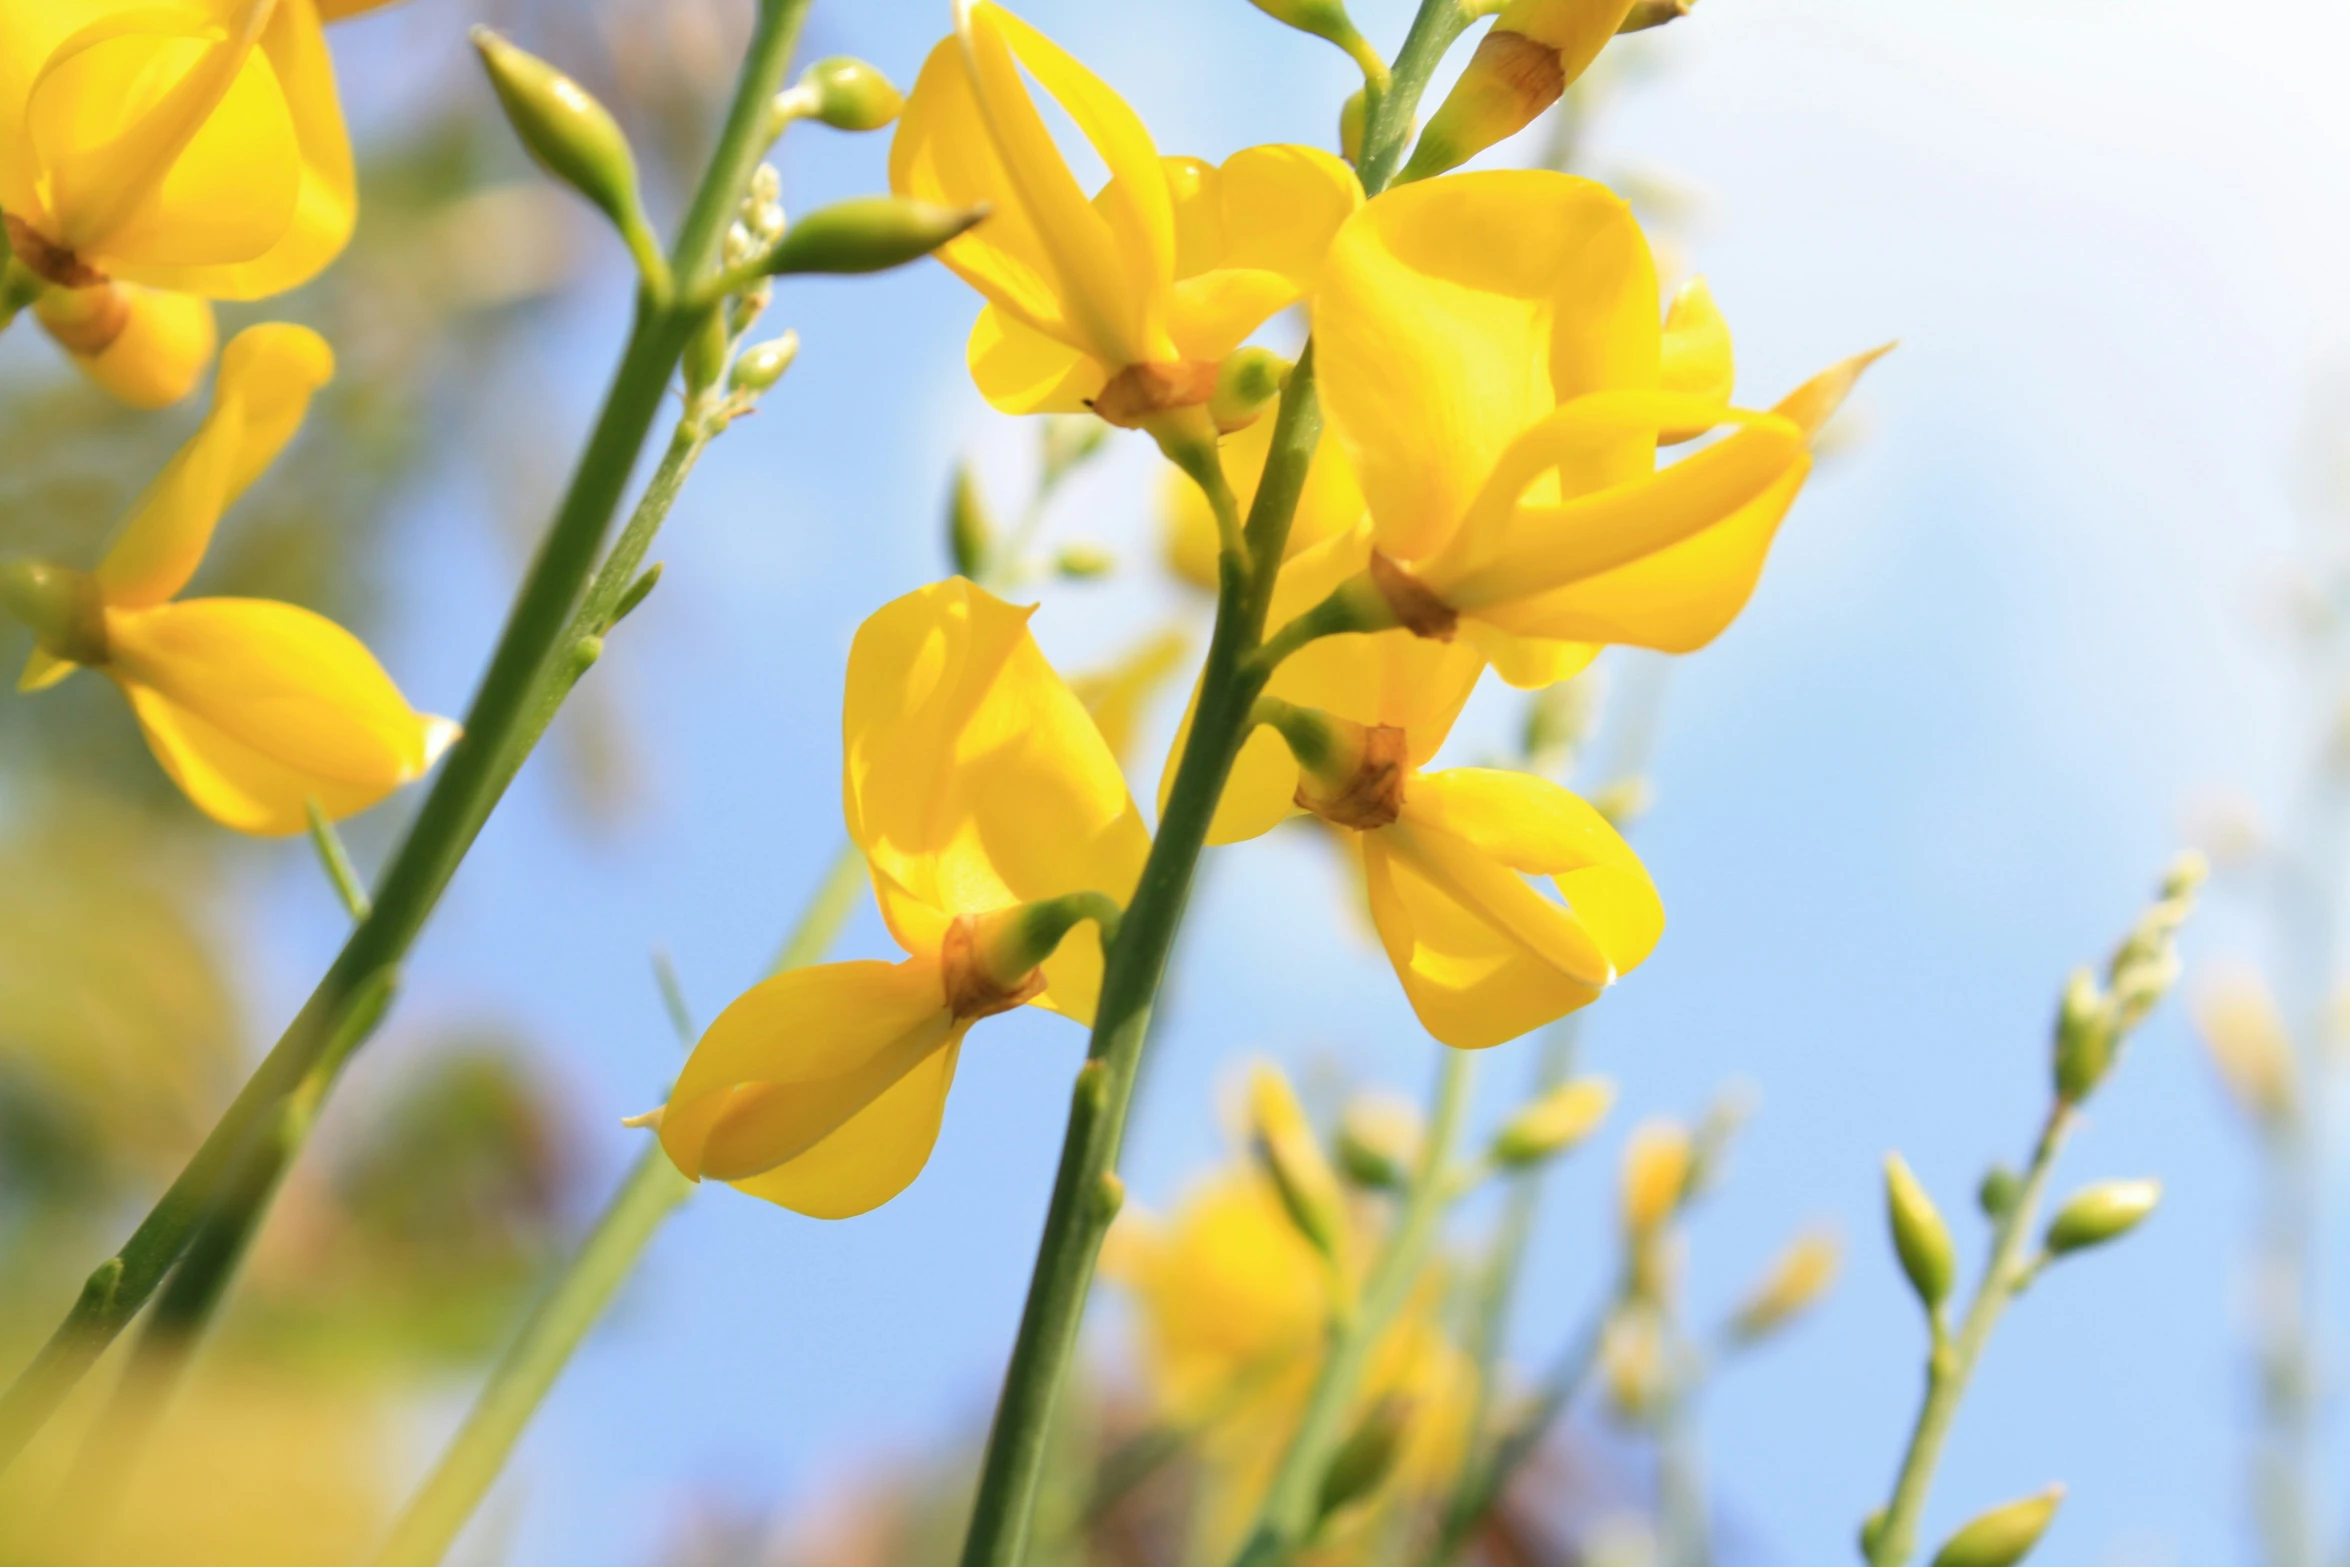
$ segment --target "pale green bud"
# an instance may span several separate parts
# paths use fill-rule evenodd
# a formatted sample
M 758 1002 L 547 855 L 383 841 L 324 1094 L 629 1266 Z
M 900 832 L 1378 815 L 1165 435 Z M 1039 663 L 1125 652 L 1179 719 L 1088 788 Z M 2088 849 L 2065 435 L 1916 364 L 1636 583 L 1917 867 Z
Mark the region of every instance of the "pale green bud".
M 2110 1068 L 2117 1031 L 2110 1000 L 2086 967 L 2071 974 L 2060 1003 L 2054 1042 L 2054 1074 L 2056 1090 L 2065 1100 L 2078 1103 L 2090 1094 Z
M 1244 347 L 1229 355 L 1219 367 L 1216 384 L 1208 403 L 1208 412 L 1220 433 L 1232 433 L 1252 423 L 1276 401 L 1286 386 L 1293 366 L 1289 360 L 1263 347 Z
M 1358 34 L 1342 0 L 1251 0 L 1255 7 L 1274 20 L 1292 28 L 1346 47 Z
M 2094 1184 L 2074 1195 L 2059 1211 L 2049 1225 L 2044 1242 L 2049 1253 L 2059 1256 L 2107 1243 L 2129 1232 L 2150 1216 L 2160 1202 L 2161 1186 L 2155 1179 L 2105 1181 Z
M 862 60 L 849 57 L 831 57 L 811 64 L 797 83 L 812 107 L 811 116 L 833 129 L 862 133 L 886 127 L 898 117 L 905 103 L 901 93 L 877 68 Z
M 1608 1079 L 1584 1078 L 1560 1085 L 1518 1110 L 1494 1137 L 1489 1153 L 1496 1164 L 1506 1169 L 1519 1169 L 1542 1163 L 1576 1147 L 1596 1130 L 1616 1102 L 1616 1088 Z
M 1325 1256 L 1336 1257 L 1345 1242 L 1344 1198 L 1339 1183 L 1285 1075 L 1270 1062 L 1259 1062 L 1252 1072 L 1248 1099 L 1254 1153 L 1273 1183 L 1296 1228 Z
M 2021 1194 L 2021 1178 L 2007 1165 L 1994 1163 L 1984 1174 L 1977 1188 L 1977 1205 L 1986 1217 L 1995 1221 L 2002 1219 L 2012 1211 Z
M 715 385 L 724 372 L 730 340 L 725 311 L 712 308 L 705 313 L 688 338 L 681 358 L 681 370 L 689 394 L 699 393 Z
M 1858 1534 L 1858 1541 L 1863 1559 L 1873 1559 L 1886 1521 L 1886 1510 L 1880 1507 L 1867 1514 L 1862 1521 Z
M 1424 1130 L 1418 1109 L 1407 1100 L 1387 1095 L 1369 1095 L 1352 1100 L 1342 1112 L 1335 1147 L 1340 1170 L 1357 1185 L 1376 1190 L 1399 1190 L 1407 1183 L 1419 1157 Z
M 986 572 L 997 533 L 977 481 L 968 462 L 958 463 L 953 478 L 948 511 L 948 539 L 950 558 L 958 574 L 976 580 Z
M 789 227 L 766 261 L 765 270 L 773 274 L 855 274 L 885 270 L 921 258 L 985 218 L 986 208 L 957 209 L 900 197 L 876 196 L 845 200 L 817 210 Z
M 470 36 L 486 67 L 494 89 L 519 139 L 539 164 L 602 211 L 627 235 L 643 228 L 636 167 L 625 135 L 610 113 L 593 96 L 547 62 L 520 49 L 486 26 L 475 26 Z
M 1349 163 L 1359 164 L 1362 156 L 1362 142 L 1367 114 L 1367 90 L 1358 88 L 1345 99 L 1340 112 L 1339 132 L 1342 154 Z
M 734 391 L 755 394 L 770 390 L 789 369 L 796 359 L 800 344 L 796 331 L 788 330 L 777 337 L 749 348 L 737 357 L 729 374 L 729 388 Z
M 1412 1400 L 1393 1393 L 1374 1402 L 1331 1458 L 1319 1492 L 1317 1517 L 1326 1519 L 1341 1509 L 1376 1492 L 1393 1471 L 1415 1408 Z
M 2065 1494 L 2061 1484 L 2036 1495 L 1985 1512 L 1959 1529 L 1936 1554 L 1931 1567 L 2012 1567 L 2032 1551 L 2053 1518 Z
M 95 579 L 84 573 L 35 561 L 0 562 L 0 607 L 31 630 L 39 647 L 52 657 L 83 665 L 104 663 L 108 652 L 102 597 Z
M 1115 555 L 1102 545 L 1081 541 L 1073 541 L 1059 548 L 1054 559 L 1054 570 L 1061 578 L 1080 581 L 1098 579 L 1109 575 L 1116 569 Z
M 1884 1163 L 1890 1229 L 1900 1262 L 1919 1299 L 1930 1309 L 1939 1307 L 1949 1294 L 1955 1278 L 1955 1254 L 1950 1234 L 1931 1198 L 1898 1153 L 1889 1153 Z

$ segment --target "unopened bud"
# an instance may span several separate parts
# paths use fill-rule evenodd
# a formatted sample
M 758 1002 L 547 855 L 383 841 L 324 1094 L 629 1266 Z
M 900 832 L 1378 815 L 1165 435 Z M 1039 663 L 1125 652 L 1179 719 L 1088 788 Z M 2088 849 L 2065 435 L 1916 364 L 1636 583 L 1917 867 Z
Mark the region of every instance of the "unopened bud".
M 643 231 L 636 166 L 626 136 L 609 112 L 593 96 L 547 62 L 519 48 L 486 26 L 475 26 L 470 36 L 485 65 L 494 89 L 517 136 L 539 164 L 606 214 L 626 236 Z
M 1402 179 L 1419 179 L 1446 171 L 1525 127 L 1557 100 L 1616 33 L 1630 7 L 1630 0 L 1508 0 L 1423 133 Z
M 2199 851 L 2188 850 L 2182 852 L 2172 863 L 2160 887 L 2161 896 L 2166 900 L 2182 901 L 2191 899 L 2208 878 L 2210 869 L 2207 857 Z
M 799 339 L 796 331 L 788 330 L 777 337 L 749 348 L 737 357 L 729 373 L 729 388 L 734 391 L 755 394 L 770 390 L 792 366 L 799 350 Z
M 1780 1329 L 1819 1300 L 1833 1284 L 1841 1262 L 1841 1249 L 1835 1235 L 1821 1232 L 1800 1237 L 1783 1251 L 1733 1316 L 1730 1332 L 1739 1339 L 1750 1343 Z
M 1320 1488 L 1317 1517 L 1325 1520 L 1341 1509 L 1376 1492 L 1393 1471 L 1415 1408 L 1413 1400 L 1391 1393 L 1374 1401 L 1332 1457 Z
M 706 391 L 716 384 L 725 370 L 729 343 L 728 322 L 724 311 L 713 308 L 706 311 L 687 339 L 681 360 L 681 371 L 689 396 Z
M 968 462 L 958 463 L 952 482 L 948 512 L 948 539 L 950 558 L 958 575 L 978 581 L 988 570 L 996 532 L 975 476 Z
M 2207 1052 L 2232 1100 L 2253 1120 L 2273 1130 L 2293 1120 L 2299 1098 L 2297 1063 L 2286 1024 L 2264 980 L 2255 970 L 2239 969 L 2219 973 L 2193 997 L 2192 1015 Z
M 2075 1104 L 2089 1096 L 2111 1066 L 2117 1030 L 2110 999 L 2085 967 L 2071 974 L 2060 1004 L 2054 1039 L 2054 1079 L 2059 1096 Z
M 1592 1077 L 1572 1081 L 1555 1087 L 1517 1111 L 1494 1136 L 1489 1153 L 1495 1163 L 1505 1169 L 1522 1169 L 1543 1163 L 1576 1147 L 1595 1131 L 1612 1108 L 1616 1098 L 1615 1085 L 1605 1078 Z
M 1275 402 L 1286 386 L 1293 366 L 1289 360 L 1262 347 L 1245 347 L 1228 356 L 1219 367 L 1215 386 L 1208 403 L 1208 411 L 1219 432 L 1228 434 L 1251 424 Z
M 2012 1567 L 2030 1553 L 2048 1527 L 2065 1495 L 2061 1484 L 2040 1493 L 1987 1511 L 1960 1528 L 1936 1553 L 1931 1567 Z
M 1939 1307 L 1949 1294 L 1955 1278 L 1955 1254 L 1950 1234 L 1935 1204 L 1899 1154 L 1890 1152 L 1884 1161 L 1889 1222 L 1894 1244 L 1904 1271 L 1922 1303 L 1931 1310 Z
M 1354 1184 L 1376 1190 L 1401 1190 L 1418 1161 L 1424 1129 L 1418 1109 L 1407 1100 L 1387 1095 L 1367 1095 L 1350 1101 L 1342 1112 L 1335 1147 L 1339 1168 Z
M 2150 1216 L 2160 1202 L 2161 1186 L 2155 1179 L 2101 1181 L 2077 1193 L 2058 1212 L 2048 1227 L 2043 1243 L 2052 1255 L 2060 1256 L 2107 1243 L 2129 1232 Z
M 809 116 L 836 130 L 863 132 L 881 129 L 896 120 L 905 105 L 901 93 L 878 69 L 863 60 L 849 57 L 832 57 L 811 64 L 796 85 L 808 107 Z
M 2014 1170 L 2003 1164 L 1996 1163 L 1986 1170 L 1978 1185 L 1977 1192 L 1978 1207 L 1986 1217 L 1996 1222 L 2013 1211 L 2022 1191 L 2021 1179 Z
M 985 207 L 958 209 L 895 196 L 856 197 L 819 209 L 792 225 L 768 257 L 764 270 L 772 274 L 859 274 L 889 269 L 921 258 L 985 218 Z
M 1367 89 L 1358 88 L 1343 101 L 1339 119 L 1339 137 L 1343 156 L 1350 164 L 1359 164 L 1362 156 L 1362 144 L 1367 114 Z
M 31 630 L 39 647 L 47 655 L 74 664 L 93 665 L 105 662 L 108 651 L 102 595 L 95 579 L 88 574 L 39 562 L 11 561 L 0 564 L 0 607 Z
M 1325 1256 L 1336 1257 L 1344 1241 L 1343 1192 L 1285 1075 L 1270 1062 L 1260 1062 L 1252 1069 L 1249 1098 L 1253 1151 L 1272 1182 L 1296 1228 Z
M 1858 1539 L 1862 1557 L 1867 1560 L 1873 1560 L 1886 1520 L 1886 1510 L 1881 1507 L 1871 1511 L 1863 1519 L 1858 1532 Z
M 1686 1191 L 1692 1163 L 1692 1141 L 1687 1129 L 1674 1121 L 1658 1119 L 1641 1124 L 1629 1138 L 1622 1161 L 1620 1211 L 1624 1230 L 1635 1238 L 1652 1235 L 1666 1223 L 1679 1206 Z
M 1627 1422 L 1638 1422 L 1654 1412 L 1663 1402 L 1667 1370 L 1663 1330 L 1653 1310 L 1637 1309 L 1617 1313 L 1602 1332 L 1600 1356 L 1601 1368 L 1616 1415 Z
M 1056 552 L 1053 563 L 1056 574 L 1065 579 L 1079 581 L 1095 580 L 1110 575 L 1116 569 L 1116 556 L 1100 544 L 1082 541 L 1074 541 L 1064 545 Z

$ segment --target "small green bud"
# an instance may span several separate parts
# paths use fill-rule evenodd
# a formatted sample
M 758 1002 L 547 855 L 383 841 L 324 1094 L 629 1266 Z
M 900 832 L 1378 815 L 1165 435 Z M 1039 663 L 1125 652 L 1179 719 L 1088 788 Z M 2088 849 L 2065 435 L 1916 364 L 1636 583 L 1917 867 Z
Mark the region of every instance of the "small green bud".
M 607 623 L 607 631 L 631 614 L 656 587 L 663 573 L 662 562 L 655 562 L 634 579 L 618 600 Z
M 2180 854 L 2169 869 L 2160 888 L 2161 897 L 2166 901 L 2179 902 L 2190 900 L 2208 878 L 2210 869 L 2207 857 L 2199 851 L 2189 850 Z
M 681 368 L 689 398 L 709 390 L 717 383 L 726 368 L 726 358 L 730 342 L 725 312 L 716 308 L 706 311 L 688 339 L 682 357 Z
M 1252 423 L 1274 403 L 1286 386 L 1293 366 L 1289 360 L 1262 347 L 1244 347 L 1229 355 L 1219 366 L 1216 383 L 1208 403 L 1208 412 L 1220 433 L 1232 433 Z
M 796 359 L 800 344 L 796 331 L 788 330 L 777 337 L 747 349 L 737 358 L 729 374 L 729 388 L 734 391 L 756 395 L 771 389 L 789 369 Z
M 948 538 L 950 558 L 957 574 L 978 581 L 987 571 L 997 534 L 975 476 L 967 462 L 957 464 L 952 483 L 948 513 Z
M 1415 1407 L 1411 1399 L 1392 1394 L 1380 1398 L 1368 1409 L 1331 1458 L 1319 1492 L 1317 1517 L 1325 1520 L 1343 1508 L 1375 1493 L 1393 1471 Z
M 833 129 L 851 132 L 867 132 L 888 126 L 899 116 L 905 103 L 901 94 L 879 70 L 861 59 L 832 56 L 809 65 L 797 84 L 810 106 L 810 116 Z
M 1987 1511 L 1960 1528 L 1935 1555 L 1932 1567 L 2012 1567 L 2032 1551 L 2053 1518 L 2065 1494 L 2060 1484 L 2040 1493 Z
M 1902 1267 L 1922 1303 L 1931 1310 L 1940 1306 L 1951 1290 L 1955 1274 L 1955 1254 L 1949 1231 L 1931 1198 L 1898 1153 L 1889 1153 L 1884 1161 L 1890 1230 Z
M 643 231 L 636 166 L 626 136 L 608 111 L 593 96 L 547 62 L 520 49 L 486 26 L 476 26 L 470 34 L 512 127 L 531 155 L 549 172 L 606 214 L 628 236 Z
M 1339 1168 L 1350 1181 L 1368 1189 L 1390 1191 L 1403 1189 L 1419 1159 L 1423 1128 L 1419 1111 L 1408 1100 L 1376 1094 L 1355 1099 L 1342 1112 L 1335 1147 Z
M 1343 101 L 1339 121 L 1339 137 L 1343 156 L 1350 164 L 1359 164 L 1362 156 L 1362 144 L 1367 114 L 1367 89 L 1358 88 Z
M 1344 1199 L 1338 1181 L 1285 1075 L 1269 1062 L 1258 1062 L 1251 1075 L 1249 1103 L 1253 1148 L 1259 1162 L 1272 1181 L 1295 1227 L 1325 1256 L 1335 1258 L 1343 1247 L 1345 1234 Z
M 2060 1004 L 2054 1039 L 2054 1079 L 2058 1094 L 2069 1102 L 2080 1103 L 2094 1090 L 2111 1066 L 2117 1029 L 2110 999 L 2086 967 L 2071 974 Z
M 1886 1521 L 1886 1510 L 1880 1506 L 1865 1516 L 1860 1526 L 1858 1538 L 1862 1556 L 1866 1559 L 1873 1558 Z
M 55 658 L 86 666 L 105 662 L 108 652 L 102 597 L 95 579 L 88 574 L 44 563 L 20 560 L 0 563 L 0 608 L 29 628 L 42 651 Z
M 1978 1206 L 1985 1216 L 1995 1222 L 2011 1213 L 2021 1195 L 2021 1178 L 2007 1165 L 1995 1163 L 1983 1174 L 1977 1190 Z
M 1535 1166 L 1574 1148 L 1594 1132 L 1613 1106 L 1617 1090 L 1609 1080 L 1595 1077 L 1575 1080 L 1557 1087 L 1517 1111 L 1495 1136 L 1489 1152 L 1495 1163 L 1508 1170 Z
M 848 199 L 817 210 L 789 227 L 764 264 L 769 274 L 858 274 L 885 270 L 921 258 L 984 219 L 987 208 L 957 209 L 905 198 L 880 196 Z
M 2078 1192 L 2059 1211 L 2049 1225 L 2043 1242 L 2049 1253 L 2059 1256 L 2107 1243 L 2129 1232 L 2151 1215 L 2160 1201 L 2161 1185 L 2154 1179 L 2101 1181 Z
M 1116 558 L 1109 550 L 1097 544 L 1078 541 L 1065 544 L 1055 555 L 1054 568 L 1059 577 L 1070 580 L 1094 580 L 1110 575 L 1116 568 Z
M 1258 10 L 1279 23 L 1345 47 L 1359 34 L 1341 0 L 1251 0 Z

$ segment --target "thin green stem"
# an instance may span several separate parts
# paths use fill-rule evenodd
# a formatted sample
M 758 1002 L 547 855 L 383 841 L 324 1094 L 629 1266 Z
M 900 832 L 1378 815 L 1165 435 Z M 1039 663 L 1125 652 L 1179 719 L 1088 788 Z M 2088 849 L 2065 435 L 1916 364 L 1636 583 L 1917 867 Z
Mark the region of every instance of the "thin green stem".
M 2022 1283 L 2029 1261 L 2027 1251 L 2055 1160 L 2076 1119 L 2072 1105 L 2060 1099 L 2051 1107 L 2013 1205 L 1996 1221 L 1989 1261 L 1955 1336 L 1937 1331 L 1928 1364 L 1926 1392 L 1888 1503 L 1866 1556 L 1871 1567 L 1902 1567 L 1915 1552 L 1918 1527 L 1947 1436 L 1979 1359 L 1998 1321 Z
M 1368 95 L 1359 174 L 1366 194 L 1375 195 L 1391 184 L 1411 136 L 1417 105 L 1435 68 L 1469 23 L 1458 0 L 1423 0 L 1396 58 L 1386 91 Z
M 1262 687 L 1243 662 L 1262 639 L 1272 587 L 1320 426 L 1309 344 L 1283 394 L 1264 474 L 1242 534 L 1247 557 L 1223 554 L 1217 618 L 1201 680 L 1199 702 L 1162 821 L 1115 941 L 1110 943 L 1086 1065 L 1079 1073 L 1055 1184 L 1002 1394 L 992 1425 L 962 1559 L 964 1567 L 1016 1567 L 1026 1556 L 1054 1406 L 1071 1360 L 1100 1243 L 1123 1195 L 1115 1167 L 1155 997 L 1166 969 L 1213 812 L 1249 727 L 1250 706 Z
M 842 842 L 818 887 L 770 968 L 774 974 L 815 962 L 830 945 L 839 927 L 854 909 L 868 882 L 865 857 L 853 842 Z
M 365 922 L 372 910 L 372 903 L 348 851 L 332 821 L 314 798 L 306 802 L 310 839 L 328 879 L 354 922 Z
M 64 1320 L 0 1401 L 0 1469 L 10 1464 L 184 1254 L 205 1219 L 263 1146 L 285 1106 L 327 1057 L 357 998 L 402 961 L 541 730 L 536 697 L 558 657 L 692 326 L 691 319 L 641 298 L 626 346 L 560 507 L 519 593 L 466 718 L 466 735 L 453 749 L 385 873 L 370 917 L 359 924 L 311 996 L 174 1182 L 115 1256 L 95 1270 Z M 717 265 L 727 223 L 765 147 L 765 105 L 781 84 L 808 0 L 763 0 L 731 111 L 673 253 L 673 271 L 681 280 L 707 277 Z
M 4 333 L 21 310 L 38 298 L 45 286 L 42 280 L 12 254 L 5 254 L 5 242 L 0 240 L 0 333 Z
M 1257 1521 L 1237 1560 L 1245 1567 L 1266 1567 L 1289 1560 L 1311 1537 L 1317 1523 L 1323 1484 L 1342 1441 L 1373 1353 L 1417 1285 L 1439 1233 L 1442 1219 L 1458 1192 L 1451 1161 L 1466 1115 L 1475 1059 L 1471 1052 L 1442 1047 L 1443 1057 L 1423 1151 L 1396 1227 L 1369 1274 L 1356 1307 L 1333 1337 L 1304 1410 L 1262 1502 Z

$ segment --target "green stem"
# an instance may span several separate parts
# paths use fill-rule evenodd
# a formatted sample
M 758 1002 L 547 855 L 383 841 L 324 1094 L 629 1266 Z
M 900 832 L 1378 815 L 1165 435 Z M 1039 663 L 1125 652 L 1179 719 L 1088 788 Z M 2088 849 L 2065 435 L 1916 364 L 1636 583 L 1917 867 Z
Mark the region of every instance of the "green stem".
M 1955 1336 L 1943 1334 L 1938 1321 L 1928 1364 L 1927 1389 L 1889 1501 L 1867 1557 L 1870 1567 L 1902 1567 L 1915 1552 L 1917 1530 L 1947 1436 L 1977 1363 L 1999 1319 L 2021 1285 L 2029 1264 L 2027 1250 L 2055 1160 L 2074 1122 L 2075 1110 L 2061 1098 L 2050 1109 L 2014 1204 L 1996 1223 L 1989 1262 Z
M 867 863 L 854 841 L 841 843 L 814 895 L 771 966 L 771 974 L 816 962 L 830 945 L 840 925 L 846 921 L 867 884 Z
M 0 333 L 4 333 L 20 311 L 39 297 L 45 286 L 42 279 L 28 269 L 12 254 L 6 254 L 6 242 L 0 239 Z
M 332 821 L 314 798 L 306 802 L 310 838 L 326 875 L 353 921 L 364 922 L 372 911 L 372 903 L 348 851 Z
M 1168 962 L 1214 809 L 1249 727 L 1250 707 L 1263 684 L 1243 663 L 1260 641 L 1283 548 L 1320 427 L 1309 344 L 1283 395 L 1264 474 L 1243 531 L 1247 558 L 1223 555 L 1217 619 L 1203 670 L 1198 707 L 1159 829 L 1114 943 L 1110 943 L 1086 1065 L 1080 1073 L 1026 1303 L 984 1457 L 962 1567 L 1018 1567 L 1026 1554 L 1053 1408 L 1071 1358 L 1099 1246 L 1123 1193 L 1114 1169 L 1154 1002 Z
M 1237 1560 L 1245 1567 L 1264 1567 L 1288 1561 L 1310 1538 L 1317 1524 L 1322 1488 L 1374 1352 L 1417 1284 L 1439 1233 L 1442 1218 L 1459 1191 L 1451 1161 L 1466 1114 L 1475 1058 L 1471 1052 L 1442 1047 L 1443 1057 L 1427 1138 L 1396 1228 L 1367 1278 L 1356 1309 L 1334 1336 L 1298 1424 L 1261 1505 L 1259 1517 Z
M 117 1254 L 95 1270 L 63 1322 L 0 1400 L 0 1469 L 11 1463 L 186 1251 L 200 1225 L 278 1120 L 281 1107 L 309 1082 L 360 994 L 403 959 L 543 726 L 533 699 L 554 666 L 693 324 L 692 317 L 641 298 L 627 343 L 569 487 L 512 610 L 466 719 L 466 726 L 388 867 L 370 916 L 356 928 L 316 989 L 183 1170 Z M 716 271 L 727 222 L 765 147 L 765 104 L 781 86 L 808 0 L 763 0 L 732 108 L 672 255 L 675 276 L 696 280 Z
M 1392 182 L 1411 136 L 1417 105 L 1435 68 L 1469 23 L 1458 0 L 1422 0 L 1395 62 L 1387 89 L 1367 98 L 1360 173 L 1365 193 L 1375 196 Z

